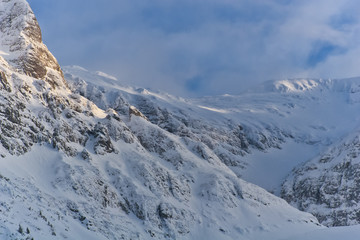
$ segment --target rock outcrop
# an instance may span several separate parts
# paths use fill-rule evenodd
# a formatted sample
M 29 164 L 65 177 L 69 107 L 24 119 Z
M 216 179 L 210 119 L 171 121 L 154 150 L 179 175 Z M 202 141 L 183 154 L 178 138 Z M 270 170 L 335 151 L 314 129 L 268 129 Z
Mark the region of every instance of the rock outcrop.
M 38 79 L 43 79 L 50 83 L 53 88 L 59 87 L 63 87 L 66 83 L 59 65 L 54 57 L 43 43 L 42 38 L 41 30 L 35 16 L 28 3 L 24 0 L 0 0 L 0 40 L 1 46 L 0 50 L 4 52 L 3 56 L 17 71 L 21 71 L 25 74 Z
M 316 216 L 320 222 L 328 226 L 343 226 L 359 224 L 360 219 L 360 136 L 358 131 L 337 145 L 331 148 L 321 156 L 295 169 L 284 183 L 281 196 L 294 206 L 304 211 L 310 212 Z

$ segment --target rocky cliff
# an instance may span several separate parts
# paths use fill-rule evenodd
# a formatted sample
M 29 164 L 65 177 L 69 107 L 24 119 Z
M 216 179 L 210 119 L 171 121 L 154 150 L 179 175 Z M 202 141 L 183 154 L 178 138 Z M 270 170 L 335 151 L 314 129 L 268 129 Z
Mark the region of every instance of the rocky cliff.
M 65 83 L 61 69 L 54 56 L 48 51 L 47 47 L 43 44 L 41 31 L 38 23 L 28 3 L 24 0 L 10 0 L 12 1 L 2 0 L 0 3 L 0 40 L 1 46 L 0 50 L 3 52 L 2 57 L 17 71 L 38 79 L 45 79 L 53 88 L 63 86 Z
M 360 163 L 359 150 L 360 144 L 359 131 L 356 131 L 339 143 L 332 147 L 322 155 L 295 169 L 293 171 L 283 185 L 282 193 L 282 197 L 290 203 L 300 209 L 312 213 L 324 224 L 328 226 L 343 226 L 360 224 L 360 209 L 359 205 L 360 201 Z

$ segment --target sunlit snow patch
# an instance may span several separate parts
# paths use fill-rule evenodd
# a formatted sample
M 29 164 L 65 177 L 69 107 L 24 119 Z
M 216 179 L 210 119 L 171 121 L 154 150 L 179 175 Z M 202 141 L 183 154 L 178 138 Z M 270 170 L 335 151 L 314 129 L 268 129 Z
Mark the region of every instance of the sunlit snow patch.
M 5 56 L 9 55 L 9 54 L 5 52 L 0 50 L 0 55 L 4 55 Z
M 209 107 L 199 105 L 198 107 L 211 111 L 215 112 L 224 113 L 229 113 L 229 111 L 222 109 L 211 108 Z
M 98 71 L 95 73 L 99 76 L 104 77 L 115 81 L 119 80 L 117 78 L 106 73 L 99 71 Z
M 290 80 L 292 81 L 287 80 L 283 80 L 275 82 L 275 88 L 282 91 L 287 92 L 297 92 L 306 91 L 314 88 L 318 86 L 319 84 L 318 82 L 314 80 L 304 79 L 299 79 L 297 80 Z M 320 80 L 319 80 L 320 82 L 322 81 Z

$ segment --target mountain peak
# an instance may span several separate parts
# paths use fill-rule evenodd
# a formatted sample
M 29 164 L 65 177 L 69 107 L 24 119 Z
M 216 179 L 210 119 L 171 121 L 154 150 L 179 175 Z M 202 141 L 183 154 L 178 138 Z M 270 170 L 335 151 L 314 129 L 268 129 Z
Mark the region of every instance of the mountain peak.
M 0 0 L 0 58 L 4 59 L 16 70 L 32 77 L 45 80 L 54 88 L 61 86 L 66 86 L 62 71 L 56 59 L 50 52 L 42 41 L 42 36 L 40 27 L 35 16 L 28 3 L 24 0 Z

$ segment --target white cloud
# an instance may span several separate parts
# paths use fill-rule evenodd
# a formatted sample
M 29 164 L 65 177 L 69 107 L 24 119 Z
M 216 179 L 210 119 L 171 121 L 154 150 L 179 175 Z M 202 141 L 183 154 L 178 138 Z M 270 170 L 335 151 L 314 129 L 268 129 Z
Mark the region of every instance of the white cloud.
M 38 9 L 38 17 L 44 29 L 46 42 L 60 60 L 61 64 L 76 64 L 97 70 L 108 72 L 132 84 L 164 90 L 177 94 L 210 94 L 237 93 L 254 84 L 264 80 L 291 77 L 346 77 L 360 74 L 357 66 L 359 49 L 359 15 L 357 11 L 360 5 L 356 0 L 339 1 L 331 0 L 304 1 L 288 0 L 206 0 L 156 0 L 152 1 L 130 0 L 121 1 L 109 0 L 100 6 L 96 0 L 61 0 Z M 314 55 L 312 61 L 308 61 L 311 51 L 319 51 L 319 56 Z M 30 4 L 44 3 L 44 0 L 29 0 Z M 308 66 L 310 62 L 315 62 L 314 66 Z M 332 49 L 341 49 L 340 53 Z

